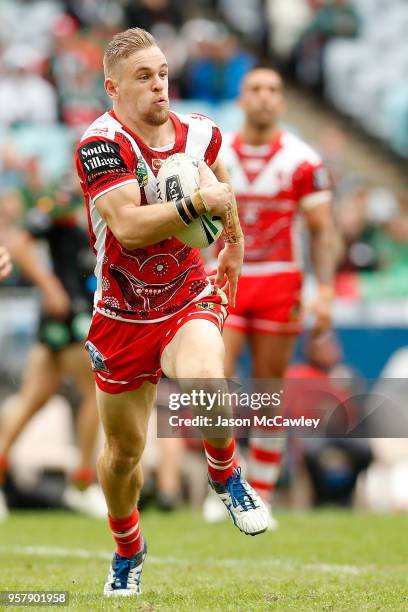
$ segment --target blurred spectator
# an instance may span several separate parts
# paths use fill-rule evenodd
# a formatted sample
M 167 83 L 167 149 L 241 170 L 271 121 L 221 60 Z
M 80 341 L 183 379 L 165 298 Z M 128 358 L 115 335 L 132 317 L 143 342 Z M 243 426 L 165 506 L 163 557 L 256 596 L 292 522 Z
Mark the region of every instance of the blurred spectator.
M 313 416 L 320 416 L 326 424 L 329 438 L 317 438 L 291 439 L 292 454 L 297 458 L 298 470 L 304 461 L 312 490 L 312 503 L 317 506 L 328 503 L 348 506 L 352 503 L 355 484 L 361 471 L 367 468 L 371 460 L 371 454 L 368 441 L 364 439 L 338 438 L 329 436 L 352 430 L 354 423 L 359 422 L 359 411 L 363 409 L 355 401 L 353 396 L 361 393 L 361 383 L 351 369 L 341 363 L 342 353 L 338 340 L 331 332 L 320 336 L 309 335 L 304 346 L 304 362 L 295 364 L 288 369 L 287 378 L 292 380 L 288 384 L 288 389 L 293 389 L 287 402 L 290 414 Z M 319 381 L 313 384 L 314 379 Z
M 45 123 L 54 122 L 57 118 L 57 98 L 55 90 L 50 83 L 37 73 L 39 63 L 42 58 L 30 48 L 25 46 L 12 46 L 6 50 L 3 56 L 3 62 L 7 71 L 0 80 L 0 124 L 7 126 L 23 123 Z
M 291 3 L 286 0 L 267 0 L 266 5 L 267 14 L 270 30 L 269 34 L 270 46 L 273 55 L 279 60 L 288 62 L 290 60 L 301 35 L 306 28 L 310 21 L 312 13 L 310 8 L 306 0 L 291 0 Z
M 223 24 L 201 20 L 193 20 L 186 24 L 183 31 L 190 46 L 191 54 L 185 70 L 185 94 L 187 98 L 206 101 L 212 103 L 219 103 L 223 101 L 235 99 L 239 93 L 239 84 L 248 69 L 254 65 L 255 59 L 251 54 L 241 49 L 236 36 L 227 30 Z
M 347 0 L 321 0 L 321 5 L 314 14 L 311 22 L 304 33 L 300 41 L 297 53 L 297 74 L 300 82 L 306 85 L 320 88 L 322 84 L 323 70 L 323 55 L 325 46 L 330 39 L 336 37 L 354 37 L 358 34 L 360 26 L 360 17 L 354 6 Z
M 51 71 L 56 84 L 59 97 L 60 113 L 64 122 L 69 126 L 78 127 L 88 125 L 107 108 L 107 99 L 103 85 L 103 78 L 101 70 L 103 51 L 101 43 L 91 31 L 86 37 L 79 31 L 76 22 L 69 15 L 64 15 L 56 23 L 53 30 L 54 38 L 54 52 L 51 58 Z
M 108 24 L 119 29 L 123 19 L 122 3 L 115 0 L 64 0 L 65 9 L 67 13 L 74 17 L 82 27 L 88 27 L 100 23 Z
M 367 211 L 368 188 L 361 184 L 357 184 L 348 193 L 344 195 L 337 208 L 336 215 L 336 222 L 343 238 L 343 254 L 337 270 L 338 275 L 342 273 L 348 273 L 363 270 L 372 271 L 378 269 L 379 265 L 378 256 L 372 243 L 375 230 L 375 226 L 369 222 Z
M 179 29 L 183 22 L 183 16 L 180 4 L 177 0 L 126 0 L 124 8 L 124 21 L 126 27 L 140 27 L 150 32 L 155 36 L 155 27 L 160 24 L 167 24 Z
M 267 34 L 265 11 L 263 0 L 247 0 L 244 2 L 237 2 L 234 0 L 218 0 L 218 15 L 221 21 L 225 22 L 228 27 L 233 31 L 237 33 L 244 43 L 255 47 L 261 51 Z

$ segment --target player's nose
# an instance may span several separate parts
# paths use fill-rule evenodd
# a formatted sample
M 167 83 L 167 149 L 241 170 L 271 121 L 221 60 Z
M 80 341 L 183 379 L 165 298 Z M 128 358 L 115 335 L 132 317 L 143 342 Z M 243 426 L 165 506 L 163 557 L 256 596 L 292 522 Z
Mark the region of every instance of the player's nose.
M 163 89 L 164 85 L 163 81 L 159 75 L 156 75 L 152 83 L 152 87 L 154 91 L 160 91 Z

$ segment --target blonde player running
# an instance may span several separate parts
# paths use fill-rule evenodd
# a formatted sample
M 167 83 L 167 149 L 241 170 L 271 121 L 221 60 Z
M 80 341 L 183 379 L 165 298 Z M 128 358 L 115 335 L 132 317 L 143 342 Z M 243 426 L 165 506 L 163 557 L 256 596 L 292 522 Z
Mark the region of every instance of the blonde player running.
M 106 444 L 99 461 L 99 475 L 109 510 L 109 521 L 117 547 L 104 592 L 108 596 L 140 594 L 142 566 L 146 553 L 146 541 L 142 535 L 137 502 L 142 483 L 140 460 L 145 443 L 147 425 L 161 372 L 175 379 L 219 379 L 224 377 L 224 348 L 221 331 L 226 312 L 220 295 L 206 277 L 198 250 L 183 245 L 172 236 L 207 210 L 224 218 L 226 245 L 219 255 L 216 283 L 229 289 L 230 301 L 234 303 L 243 254 L 243 240 L 228 176 L 218 155 L 222 138 L 217 126 L 203 115 L 182 116 L 169 111 L 167 62 L 151 35 L 135 27 L 116 35 L 109 44 L 104 55 L 105 87 L 114 107 L 92 124 L 77 147 L 76 162 L 88 209 L 91 242 L 97 258 L 96 271 L 98 285 L 95 297 L 95 311 L 87 343 L 94 370 L 100 414 L 106 437 Z M 254 535 L 267 529 L 267 514 L 263 503 L 242 477 L 234 462 L 234 441 L 230 438 L 204 440 L 210 482 L 227 507 L 234 522 L 241 531 Z M 201 186 L 199 191 L 175 202 L 157 203 L 155 178 L 162 161 L 177 152 L 184 152 L 210 165 L 220 182 L 207 175 L 205 164 L 200 166 Z

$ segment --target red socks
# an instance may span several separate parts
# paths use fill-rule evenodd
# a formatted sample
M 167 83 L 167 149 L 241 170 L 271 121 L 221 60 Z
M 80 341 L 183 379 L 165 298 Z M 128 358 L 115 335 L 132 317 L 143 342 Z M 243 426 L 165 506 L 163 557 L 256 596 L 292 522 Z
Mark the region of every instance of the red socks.
M 94 470 L 90 468 L 83 467 L 75 469 L 70 475 L 70 480 L 73 485 L 77 488 L 82 491 L 86 490 L 88 487 L 96 481 L 96 475 Z
M 6 475 L 8 464 L 7 457 L 4 455 L 0 454 L 0 487 L 4 485 L 6 477 Z
M 279 476 L 282 459 L 282 451 L 278 448 L 274 449 L 262 448 L 263 441 L 265 447 L 268 443 L 269 439 L 258 439 L 250 441 L 250 458 L 247 478 L 249 483 L 256 491 L 260 495 L 264 502 L 271 503 L 272 495 Z
M 112 533 L 117 545 L 117 552 L 122 556 L 130 558 L 140 550 L 142 542 L 141 539 L 141 531 L 139 525 L 139 513 L 136 507 L 134 511 L 129 517 L 122 519 L 114 519 L 108 513 L 108 519 Z
M 235 440 L 232 440 L 228 447 L 224 448 L 216 448 L 204 440 L 203 442 L 208 465 L 208 472 L 211 479 L 224 484 L 229 477 L 232 476 L 235 466 L 234 458 L 235 444 Z

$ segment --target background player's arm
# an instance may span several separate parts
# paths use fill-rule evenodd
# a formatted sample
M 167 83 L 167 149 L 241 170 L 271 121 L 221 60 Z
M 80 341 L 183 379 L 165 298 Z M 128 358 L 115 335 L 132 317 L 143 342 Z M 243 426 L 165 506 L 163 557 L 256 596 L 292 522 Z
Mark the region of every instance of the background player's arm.
M 224 228 L 225 246 L 219 254 L 217 272 L 215 279 L 215 285 L 229 290 L 229 300 L 232 306 L 235 306 L 235 301 L 239 277 L 241 272 L 244 252 L 244 236 L 239 221 L 237 206 L 234 194 L 232 190 L 231 181 L 227 170 L 219 156 L 212 167 L 213 171 L 218 180 L 230 184 L 232 193 L 231 202 L 231 206 L 227 216 L 224 220 Z
M 118 241 L 128 250 L 132 250 L 154 244 L 172 236 L 186 226 L 183 222 L 173 202 L 160 203 L 141 206 L 141 196 L 139 186 L 133 182 L 116 188 L 97 198 L 95 204 L 99 212 Z M 220 214 L 224 213 L 232 195 L 229 186 L 225 184 L 211 182 L 200 167 L 200 194 L 204 200 L 210 212 L 214 214 Z M 205 212 L 204 207 L 200 215 Z
M 43 305 L 46 313 L 57 318 L 66 316 L 69 313 L 70 303 L 69 297 L 59 279 L 50 271 L 44 268 L 38 257 L 32 237 L 27 231 L 16 229 L 10 232 L 8 239 L 8 244 L 12 257 L 19 267 L 23 276 L 39 288 L 42 295 Z
M 327 330 L 331 324 L 331 304 L 334 294 L 333 283 L 336 259 L 336 238 L 331 210 L 331 202 L 329 198 L 326 202 L 322 202 L 310 208 L 303 211 L 304 216 L 310 235 L 310 252 L 315 275 L 318 283 L 318 294 L 314 309 L 316 318 L 315 323 L 315 333 L 321 333 Z
M 11 273 L 12 267 L 11 259 L 10 254 L 4 246 L 0 245 L 0 281 L 5 279 Z

